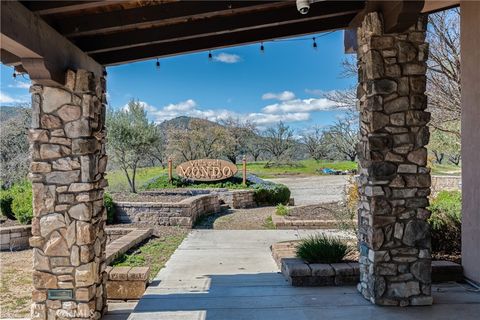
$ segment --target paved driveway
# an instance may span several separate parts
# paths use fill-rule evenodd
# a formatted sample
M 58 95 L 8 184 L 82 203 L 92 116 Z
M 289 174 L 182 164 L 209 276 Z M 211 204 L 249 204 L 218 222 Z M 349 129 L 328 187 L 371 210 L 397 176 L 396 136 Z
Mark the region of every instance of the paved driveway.
M 268 179 L 270 181 L 284 184 L 288 186 L 295 200 L 295 205 L 308 205 L 328 202 L 339 201 L 343 199 L 345 186 L 348 176 L 312 176 L 308 177 L 287 177 Z
M 373 306 L 358 293 L 354 287 L 329 287 L 305 288 L 291 287 L 279 273 L 270 253 L 269 246 L 274 242 L 292 239 L 306 235 L 308 231 L 282 230 L 193 230 L 159 273 L 129 317 L 132 320 L 156 319 L 215 320 L 296 320 L 353 319 L 357 320 L 384 319 L 394 320 L 421 319 L 449 320 L 454 319 L 477 319 L 480 312 L 480 293 L 474 291 L 465 284 L 447 284 L 433 287 L 435 305 L 431 307 L 390 308 Z M 107 314 L 106 319 L 124 319 L 129 314 L 118 309 Z

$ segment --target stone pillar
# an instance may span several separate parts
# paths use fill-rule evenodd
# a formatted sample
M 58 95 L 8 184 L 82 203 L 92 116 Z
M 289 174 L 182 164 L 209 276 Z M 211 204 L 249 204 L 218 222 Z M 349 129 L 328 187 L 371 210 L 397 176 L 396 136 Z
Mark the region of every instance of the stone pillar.
M 425 111 L 427 104 L 425 93 L 426 85 L 426 61 L 428 53 L 428 45 L 425 41 L 426 19 L 422 18 L 404 34 L 384 34 L 381 15 L 375 12 L 367 15 L 358 31 L 358 66 L 359 78 L 358 95 L 360 111 L 360 138 L 359 149 L 360 171 L 359 183 L 360 197 L 358 216 L 360 259 L 360 281 L 358 289 L 366 299 L 377 305 L 432 305 L 431 290 L 431 251 L 428 219 L 430 214 L 427 209 L 430 190 L 430 171 L 427 167 L 427 151 L 425 147 L 429 139 L 428 122 L 431 115 Z
M 89 319 L 99 319 L 106 309 L 105 279 L 105 256 L 106 236 L 104 230 L 106 219 L 106 212 L 103 202 L 104 188 L 107 184 L 104 175 L 107 158 L 105 154 L 105 79 L 95 79 L 92 73 L 82 70 L 76 72 L 68 71 L 66 75 L 66 86 L 60 87 L 35 85 L 31 86 L 32 100 L 32 127 L 29 133 L 31 148 L 31 158 L 30 177 L 33 187 L 33 203 L 34 213 L 30 243 L 33 248 L 34 269 L 33 274 L 33 292 L 32 319 L 80 318 Z

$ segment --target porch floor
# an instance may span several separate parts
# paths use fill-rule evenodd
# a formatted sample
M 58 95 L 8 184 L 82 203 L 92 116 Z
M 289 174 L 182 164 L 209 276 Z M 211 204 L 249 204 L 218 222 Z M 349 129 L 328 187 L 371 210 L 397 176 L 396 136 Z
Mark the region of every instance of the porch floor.
M 467 284 L 447 283 L 433 286 L 434 305 L 430 307 L 378 307 L 365 300 L 353 287 L 337 287 L 303 288 L 291 287 L 280 273 L 271 255 L 269 246 L 275 242 L 295 239 L 315 231 L 279 230 L 193 230 L 169 260 L 165 268 L 161 270 L 138 304 L 110 304 L 106 319 L 197 319 L 246 319 L 250 320 L 287 319 L 387 319 L 395 320 L 406 319 L 476 319 L 480 313 L 480 292 Z

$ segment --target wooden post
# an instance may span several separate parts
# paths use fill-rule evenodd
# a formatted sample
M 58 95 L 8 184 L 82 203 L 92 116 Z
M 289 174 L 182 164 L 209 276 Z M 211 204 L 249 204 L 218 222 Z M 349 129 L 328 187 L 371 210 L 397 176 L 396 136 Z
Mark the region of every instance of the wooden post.
M 242 161 L 242 167 L 243 181 L 243 185 L 246 186 L 246 177 L 247 179 L 246 175 L 247 173 L 246 164 L 246 157 L 244 154 Z
M 172 160 L 170 156 L 168 159 L 168 181 L 171 183 L 173 181 L 172 170 Z

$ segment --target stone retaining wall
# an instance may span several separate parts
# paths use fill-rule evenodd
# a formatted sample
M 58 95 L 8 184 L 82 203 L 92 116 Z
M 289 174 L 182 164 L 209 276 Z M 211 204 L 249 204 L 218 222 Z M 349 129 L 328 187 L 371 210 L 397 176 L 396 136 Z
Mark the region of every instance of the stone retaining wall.
M 461 177 L 459 176 L 432 176 L 431 179 L 431 187 L 432 195 L 436 195 L 438 192 L 443 191 L 448 191 L 461 190 Z
M 11 250 L 17 250 L 26 249 L 30 247 L 29 242 L 29 238 L 31 235 L 31 225 L 26 225 L 24 226 L 14 226 L 10 227 L 0 228 L 0 251 Z
M 125 300 L 140 299 L 145 291 L 148 282 L 150 271 L 150 267 L 107 267 L 106 271 L 108 276 L 106 287 L 107 295 L 107 300 Z
M 177 203 L 138 202 L 115 202 L 116 212 L 117 212 L 116 219 L 123 223 L 139 222 L 157 225 L 193 227 L 198 218 L 207 214 L 212 214 L 220 211 L 220 203 L 216 195 L 203 194 L 205 195 L 192 196 Z
M 105 261 L 108 266 L 111 263 L 118 257 L 137 245 L 141 243 L 145 240 L 151 237 L 153 230 L 149 229 L 117 228 L 115 229 L 126 230 L 129 232 L 127 234 L 113 241 L 106 246 L 106 256 Z

